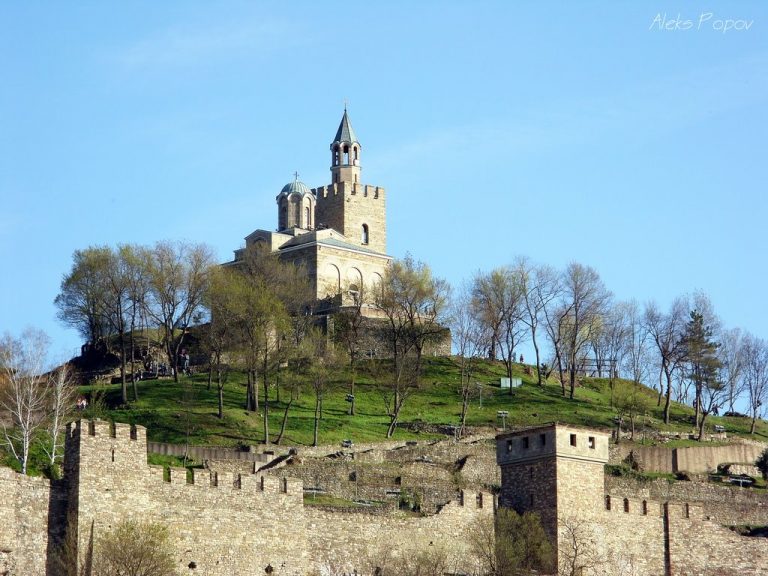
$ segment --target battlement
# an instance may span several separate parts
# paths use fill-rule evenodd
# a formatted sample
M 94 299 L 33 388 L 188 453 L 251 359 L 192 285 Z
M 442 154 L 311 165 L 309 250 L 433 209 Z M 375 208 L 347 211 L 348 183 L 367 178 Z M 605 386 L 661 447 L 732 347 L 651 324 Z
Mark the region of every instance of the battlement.
M 142 426 L 123 423 L 113 423 L 98 419 L 87 421 L 79 420 L 72 422 L 67 425 L 67 433 L 66 440 L 68 443 L 75 440 L 81 441 L 85 439 L 89 439 L 102 440 L 106 438 L 113 440 L 132 442 L 143 446 L 146 450 L 146 428 Z
M 479 491 L 479 492 L 464 490 L 460 490 L 460 497 L 458 503 L 460 507 L 477 508 L 484 508 L 488 507 L 493 511 L 495 504 L 493 495 L 490 493 Z
M 542 459 L 563 458 L 606 464 L 609 456 L 609 433 L 558 423 L 550 424 L 522 429 L 497 436 L 497 463 L 501 466 L 531 462 Z
M 605 511 L 607 514 L 620 515 L 624 514 L 627 515 L 659 517 L 663 514 L 664 504 L 660 502 L 644 499 L 640 499 L 628 498 L 606 494 L 605 497 Z
M 152 481 L 178 486 L 193 486 L 198 489 L 225 489 L 238 490 L 250 493 L 299 495 L 303 500 L 303 483 L 300 479 L 290 478 L 283 478 L 254 474 L 246 474 L 235 472 L 217 472 L 200 468 L 193 468 L 191 476 L 186 468 L 180 467 L 170 467 L 168 480 L 165 476 L 163 466 L 149 465 Z
M 332 197 L 341 195 L 342 196 L 348 195 L 353 196 L 367 197 L 375 200 L 380 198 L 384 199 L 385 189 L 379 186 L 342 181 L 311 189 L 317 199 Z

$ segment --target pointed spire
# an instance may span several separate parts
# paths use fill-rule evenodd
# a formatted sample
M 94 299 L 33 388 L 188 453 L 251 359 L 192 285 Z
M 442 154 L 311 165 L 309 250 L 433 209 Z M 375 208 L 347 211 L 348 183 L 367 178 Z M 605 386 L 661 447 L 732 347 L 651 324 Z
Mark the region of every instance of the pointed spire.
M 358 143 L 358 142 L 350 123 L 345 102 L 344 114 L 334 140 L 334 142 L 339 142 Z

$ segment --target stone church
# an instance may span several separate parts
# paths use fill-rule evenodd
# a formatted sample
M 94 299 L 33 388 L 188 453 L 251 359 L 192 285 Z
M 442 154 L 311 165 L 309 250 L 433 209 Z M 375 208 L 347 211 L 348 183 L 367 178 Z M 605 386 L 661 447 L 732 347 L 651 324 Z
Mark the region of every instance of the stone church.
M 386 196 L 384 188 L 361 183 L 361 165 L 362 147 L 354 133 L 346 108 L 331 146 L 331 183 L 311 189 L 296 178 L 284 186 L 276 198 L 278 222 L 276 231 L 258 229 L 245 237 L 245 248 L 236 250 L 233 264 L 243 260 L 246 249 L 261 243 L 283 260 L 302 266 L 307 272 L 311 286 L 318 300 L 325 299 L 337 307 L 351 304 L 362 297 L 364 303 L 370 300 L 365 295 L 380 281 L 392 258 L 386 254 Z

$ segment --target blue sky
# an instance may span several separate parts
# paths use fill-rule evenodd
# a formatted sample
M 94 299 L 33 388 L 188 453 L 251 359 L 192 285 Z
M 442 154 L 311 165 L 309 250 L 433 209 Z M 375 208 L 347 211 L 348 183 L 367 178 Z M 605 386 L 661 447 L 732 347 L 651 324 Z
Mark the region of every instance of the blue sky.
M 253 229 L 276 227 L 275 196 L 296 170 L 310 187 L 329 183 L 330 146 L 347 98 L 351 121 L 363 147 L 363 181 L 388 188 L 388 252 L 398 258 L 410 252 L 456 286 L 475 272 L 510 263 L 517 254 L 561 268 L 573 260 L 595 267 L 618 299 L 656 300 L 665 308 L 675 296 L 699 290 L 708 293 L 724 323 L 767 337 L 766 288 L 768 111 L 768 6 L 763 2 L 419 2 L 72 2 L 0 2 L 0 262 L 0 332 L 18 333 L 26 326 L 41 327 L 54 338 L 54 350 L 63 356 L 79 348 L 79 336 L 56 322 L 53 301 L 75 250 L 94 245 L 178 239 L 209 243 L 224 262 Z

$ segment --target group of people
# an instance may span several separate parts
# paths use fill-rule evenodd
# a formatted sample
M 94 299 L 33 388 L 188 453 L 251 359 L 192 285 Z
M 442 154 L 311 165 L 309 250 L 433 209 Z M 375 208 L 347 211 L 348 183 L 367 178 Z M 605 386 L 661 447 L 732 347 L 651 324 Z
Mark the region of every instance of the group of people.
M 80 395 L 77 399 L 76 402 L 76 407 L 78 411 L 82 411 L 86 409 L 88 405 L 88 402 L 85 396 Z

